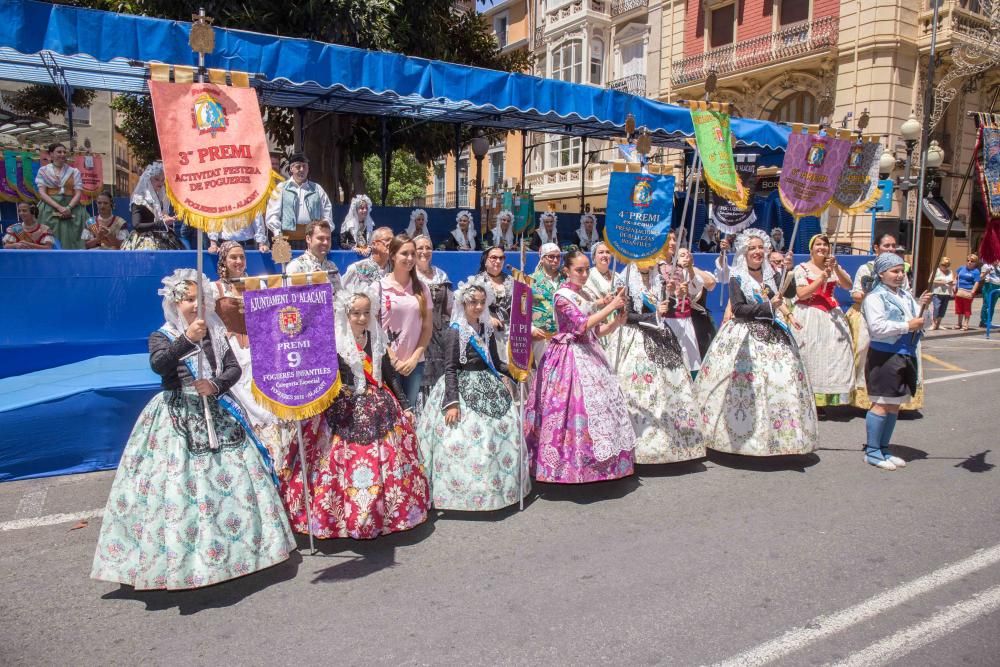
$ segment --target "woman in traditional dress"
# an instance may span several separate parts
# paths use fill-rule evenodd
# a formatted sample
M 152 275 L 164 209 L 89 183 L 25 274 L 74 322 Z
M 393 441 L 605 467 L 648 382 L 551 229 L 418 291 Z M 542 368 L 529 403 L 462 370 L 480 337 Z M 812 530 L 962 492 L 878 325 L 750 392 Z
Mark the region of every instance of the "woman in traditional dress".
M 79 170 L 67 164 L 67 148 L 58 142 L 47 147 L 51 162 L 38 169 L 35 186 L 39 196 L 39 223 L 47 226 L 58 240 L 62 249 L 84 249 L 81 235 L 88 217 L 86 207 L 82 205 L 83 183 Z
M 529 247 L 531 250 L 541 252 L 541 247 L 549 243 L 559 246 L 560 242 L 558 235 L 558 217 L 556 213 L 552 211 L 547 211 L 540 216 L 540 224 L 532 234 L 529 240 Z
M 779 318 L 786 317 L 796 326 L 777 291 L 774 271 L 766 259 L 770 246 L 770 237 L 761 230 L 751 229 L 742 233 L 737 239 L 730 284 L 732 318 L 723 325 L 711 346 L 695 383 L 695 392 L 701 406 L 703 431 L 706 447 L 719 451 L 752 456 L 769 456 L 811 453 L 816 447 L 818 439 L 816 410 L 811 388 L 796 345 L 787 331 L 787 324 Z
M 432 387 L 444 373 L 445 359 L 445 333 L 452 316 L 453 303 L 452 282 L 444 271 L 432 264 L 433 250 L 431 239 L 426 234 L 413 238 L 416 249 L 416 269 L 420 280 L 430 289 L 433 326 L 431 337 L 424 355 L 425 361 L 424 372 L 421 384 L 421 405 Z
M 491 248 L 499 248 L 502 250 L 510 250 L 515 248 L 515 238 L 513 232 L 513 223 L 514 217 L 512 211 L 504 209 L 500 211 L 496 217 L 496 222 L 494 227 L 490 232 L 488 239 L 484 239 L 484 246 Z
M 268 448 L 272 461 L 279 462 L 284 460 L 291 438 L 291 431 L 283 426 L 279 419 L 255 400 L 251 389 L 253 382 L 251 356 L 244 311 L 243 286 L 239 279 L 246 277 L 246 257 L 242 245 L 235 241 L 225 241 L 219 246 L 217 268 L 220 279 L 213 284 L 214 310 L 224 325 L 227 342 L 241 368 L 242 375 L 229 391 L 239 401 L 256 436 Z
M 430 474 L 433 505 L 438 509 L 481 511 L 496 510 L 516 503 L 530 491 L 527 456 L 521 453 L 521 425 L 518 407 L 512 399 L 507 366 L 498 356 L 498 346 L 488 309 L 490 296 L 480 283 L 471 282 L 460 285 L 455 295 L 455 308 L 452 322 L 446 333 L 446 371 L 433 388 L 417 429 L 422 459 Z
M 182 269 L 163 279 L 164 325 L 149 337 L 150 365 L 161 378 L 162 391 L 149 402 L 139 417 L 127 442 L 106 507 L 91 574 L 93 578 L 130 585 L 138 589 L 185 589 L 210 585 L 245 575 L 286 560 L 295 543 L 277 491 L 266 449 L 256 441 L 244 415 L 226 394 L 240 378 L 241 370 L 226 340 L 223 324 L 209 309 L 204 320 L 197 319 L 196 283 L 203 294 L 210 294 L 210 282 L 193 270 Z
M 162 162 L 158 161 L 146 166 L 132 195 L 130 206 L 133 230 L 122 246 L 122 250 L 169 250 L 184 249 L 183 245 L 174 232 L 173 227 L 176 218 L 169 214 L 169 204 L 165 189 L 165 180 Z
M 681 248 L 678 255 L 678 264 L 674 268 L 670 263 L 661 260 L 658 264 L 656 273 L 651 279 L 652 292 L 658 300 L 666 304 L 662 315 L 664 324 L 670 328 L 680 346 L 684 363 L 692 378 L 696 377 L 700 369 L 702 359 L 697 336 L 692 317 L 693 293 L 700 294 L 705 287 L 701 277 L 691 271 L 691 255 L 687 248 Z
M 371 251 L 371 241 L 376 224 L 371 214 L 372 203 L 369 197 L 363 194 L 357 194 L 352 199 L 348 211 L 341 225 L 341 230 L 339 241 L 342 249 L 354 249 L 362 256 L 367 257 Z
M 589 253 L 600 238 L 596 228 L 596 216 L 590 213 L 586 213 L 581 216 L 579 228 L 575 231 L 571 242 L 580 249 Z
M 389 341 L 388 353 L 396 370 L 402 377 L 402 383 L 406 396 L 407 405 L 416 407 L 425 367 L 424 354 L 433 334 L 432 298 L 428 286 L 423 283 L 416 269 L 416 245 L 407 235 L 401 234 L 392 238 L 389 247 L 389 273 L 379 281 L 381 297 L 379 319 Z
M 508 362 L 508 343 L 509 333 L 508 329 L 513 295 L 513 277 L 505 271 L 505 253 L 500 247 L 494 247 L 482 253 L 479 269 L 478 273 L 472 278 L 473 282 L 479 283 L 490 295 L 489 315 L 493 332 L 496 339 L 498 351 L 498 359 L 504 363 Z
M 634 473 L 633 451 L 635 439 L 625 398 L 614 373 L 597 341 L 597 336 L 608 335 L 624 323 L 626 318 L 624 289 L 619 290 L 601 309 L 593 308 L 580 292 L 589 275 L 589 260 L 582 251 L 572 250 L 565 255 L 564 269 L 567 280 L 555 293 L 554 306 L 557 330 L 541 358 L 529 392 L 524 416 L 526 440 L 531 457 L 531 471 L 538 481 L 560 483 L 584 483 L 621 478 Z M 606 319 L 617 311 L 619 315 L 609 324 Z
M 101 192 L 95 199 L 97 214 L 87 220 L 85 227 L 81 234 L 81 239 L 86 249 L 103 249 L 116 250 L 121 248 L 122 244 L 128 237 L 128 232 L 125 220 L 118 216 L 114 215 L 112 196 L 106 192 Z
M 906 465 L 905 459 L 892 455 L 889 447 L 901 404 L 915 393 L 919 377 L 917 363 L 919 355 L 919 341 L 923 331 L 933 321 L 930 310 L 920 315 L 920 307 L 929 305 L 931 298 L 930 293 L 924 293 L 919 302 L 903 287 L 905 272 L 903 259 L 892 253 L 883 253 L 877 257 L 873 268 L 874 280 L 872 289 L 864 298 L 862 307 L 870 338 L 865 367 L 866 384 L 872 405 L 866 417 L 865 461 L 881 469 L 893 471 Z
M 415 239 L 419 236 L 427 236 L 429 239 L 429 233 L 427 229 L 427 214 L 425 210 L 419 208 L 413 210 L 410 215 L 410 220 L 405 232 L 409 237 Z
M 850 275 L 840 266 L 832 255 L 829 238 L 824 234 L 816 234 L 809 242 L 810 260 L 798 265 L 793 272 L 796 289 L 796 302 L 795 317 L 802 327 L 794 333 L 818 407 L 845 405 L 850 402 L 854 381 L 854 358 L 850 328 L 834 294 L 837 285 L 849 291 L 852 285 Z
M 694 397 L 691 375 L 684 361 L 682 349 L 673 331 L 664 321 L 671 307 L 666 290 L 661 288 L 661 281 L 648 279 L 651 272 L 647 267 L 644 275 L 634 264 L 627 272 L 629 276 L 627 311 L 627 324 L 608 337 L 606 347 L 611 365 L 616 371 L 627 401 L 631 423 L 637 437 L 634 453 L 636 464 L 659 464 L 685 461 L 705 456 L 705 449 L 701 442 L 699 410 Z
M 465 210 L 460 210 L 456 217 L 456 226 L 445 241 L 443 245 L 445 250 L 456 250 L 473 251 L 477 249 L 477 239 L 475 227 L 473 223 L 473 215 L 471 211 Z
M 294 531 L 324 539 L 333 538 L 373 539 L 381 535 L 408 530 L 426 521 L 429 504 L 428 480 L 420 460 L 412 424 L 413 417 L 399 378 L 387 352 L 387 341 L 375 314 L 377 287 L 354 286 L 337 296 L 336 331 L 341 390 L 327 411 L 303 424 L 305 455 L 309 470 L 312 525 L 307 524 L 298 447 L 291 447 L 280 473 L 281 489 Z

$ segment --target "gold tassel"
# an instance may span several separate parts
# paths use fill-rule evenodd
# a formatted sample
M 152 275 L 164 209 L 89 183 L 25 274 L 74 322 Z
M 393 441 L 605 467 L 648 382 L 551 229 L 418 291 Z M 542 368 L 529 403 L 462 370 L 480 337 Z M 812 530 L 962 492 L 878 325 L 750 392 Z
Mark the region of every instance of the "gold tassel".
M 211 216 L 195 212 L 180 202 L 173 193 L 169 182 L 166 183 L 166 193 L 179 219 L 190 226 L 209 233 L 217 233 L 222 231 L 225 224 L 232 222 L 250 221 L 242 227 L 248 226 L 257 215 L 261 215 L 265 213 L 269 199 L 281 179 L 275 172 L 271 170 L 267 188 L 253 206 L 236 215 Z
M 306 404 L 299 406 L 288 406 L 267 396 L 260 390 L 255 380 L 251 385 L 251 391 L 257 403 L 264 407 L 277 417 L 284 420 L 301 420 L 309 418 L 321 413 L 334 402 L 342 387 L 341 376 L 339 370 L 334 385 L 317 398 Z

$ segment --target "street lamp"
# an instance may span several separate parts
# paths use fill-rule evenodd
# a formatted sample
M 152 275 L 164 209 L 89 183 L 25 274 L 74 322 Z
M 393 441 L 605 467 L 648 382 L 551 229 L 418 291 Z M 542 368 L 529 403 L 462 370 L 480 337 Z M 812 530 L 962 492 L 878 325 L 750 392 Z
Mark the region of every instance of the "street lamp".
M 928 169 L 933 170 L 940 168 L 944 161 L 945 156 L 944 151 L 940 146 L 937 140 L 932 140 L 929 145 L 927 153 L 926 165 Z
M 475 209 L 481 209 L 482 167 L 483 158 L 487 155 L 490 145 L 489 140 L 480 134 L 478 134 L 471 140 L 471 148 L 476 161 L 475 200 Z
M 881 179 L 887 179 L 896 166 L 896 158 L 890 151 L 884 151 L 879 160 L 879 173 Z
M 898 177 L 897 184 L 898 189 L 904 194 L 900 219 L 901 233 L 909 223 L 908 218 L 909 191 L 916 188 L 920 185 L 918 179 L 912 177 L 911 171 L 912 165 L 912 155 L 921 135 L 922 127 L 912 111 L 909 117 L 900 127 L 900 135 L 905 142 L 906 157 L 904 171 L 904 175 Z M 910 241 L 910 250 L 914 247 L 919 227 L 919 214 L 918 219 L 914 226 L 913 237 Z

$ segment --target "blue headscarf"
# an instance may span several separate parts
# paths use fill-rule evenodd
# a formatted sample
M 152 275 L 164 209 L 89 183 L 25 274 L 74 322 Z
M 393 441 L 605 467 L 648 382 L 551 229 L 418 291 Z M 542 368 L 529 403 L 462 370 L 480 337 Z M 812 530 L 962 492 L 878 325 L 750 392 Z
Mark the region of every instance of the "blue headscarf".
M 884 252 L 877 256 L 874 262 L 873 274 L 872 290 L 883 284 L 881 278 L 881 274 L 897 266 L 901 266 L 905 265 L 904 260 L 894 253 Z

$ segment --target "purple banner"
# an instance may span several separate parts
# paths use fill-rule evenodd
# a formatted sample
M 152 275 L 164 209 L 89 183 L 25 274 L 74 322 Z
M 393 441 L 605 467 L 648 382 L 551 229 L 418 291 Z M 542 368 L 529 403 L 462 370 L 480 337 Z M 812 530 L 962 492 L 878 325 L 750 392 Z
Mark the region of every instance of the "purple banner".
M 510 317 L 508 349 L 509 353 L 509 371 L 514 378 L 521 382 L 527 379 L 531 366 L 532 341 L 531 332 L 533 297 L 530 285 L 523 281 L 522 276 L 515 275 Z
M 788 142 L 779 183 L 779 195 L 785 208 L 795 217 L 820 215 L 829 205 L 846 164 L 851 145 L 849 140 L 827 135 L 804 134 L 793 129 Z
M 305 419 L 321 412 L 332 403 L 340 388 L 334 326 L 333 293 L 329 283 L 247 291 L 244 295 L 245 314 L 250 345 L 253 377 L 252 391 L 258 402 L 282 419 Z

